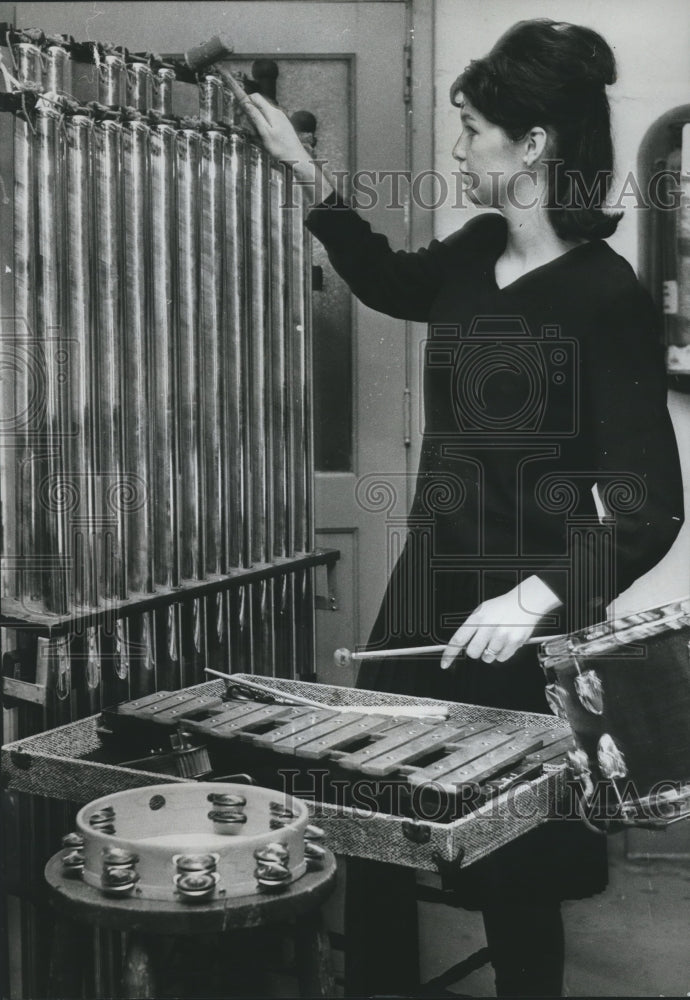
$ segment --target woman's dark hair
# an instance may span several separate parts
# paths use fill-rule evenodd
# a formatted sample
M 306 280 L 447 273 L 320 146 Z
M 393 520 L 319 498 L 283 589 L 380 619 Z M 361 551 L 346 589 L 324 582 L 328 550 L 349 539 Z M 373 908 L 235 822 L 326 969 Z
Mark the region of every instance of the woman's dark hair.
M 459 107 L 464 97 L 489 121 L 501 127 L 514 141 L 523 137 L 535 126 L 550 128 L 555 139 L 555 148 L 549 151 L 548 182 L 548 210 L 553 227 L 560 237 L 594 239 L 610 236 L 616 228 L 622 214 L 606 214 L 603 209 L 612 178 L 613 158 L 609 105 L 604 86 L 615 83 L 616 69 L 613 53 L 603 38 L 592 29 L 546 19 L 520 21 L 506 32 L 483 59 L 473 60 L 451 87 L 451 102 Z

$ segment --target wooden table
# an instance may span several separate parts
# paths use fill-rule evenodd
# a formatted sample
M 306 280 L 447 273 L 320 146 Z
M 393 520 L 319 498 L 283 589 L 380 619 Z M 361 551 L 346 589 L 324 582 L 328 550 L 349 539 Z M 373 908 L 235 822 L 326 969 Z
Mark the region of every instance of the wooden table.
M 336 886 L 336 862 L 332 853 L 327 850 L 322 870 L 307 873 L 277 894 L 257 894 L 193 904 L 128 897 L 108 897 L 79 878 L 64 875 L 60 851 L 46 864 L 45 873 L 52 903 L 58 912 L 51 958 L 50 997 L 80 996 L 79 986 L 82 958 L 87 945 L 83 925 L 127 932 L 127 950 L 122 973 L 121 996 L 136 999 L 156 997 L 157 975 L 153 956 L 156 938 L 163 936 L 207 935 L 286 924 L 293 935 L 296 971 L 300 995 L 304 997 L 332 997 L 335 993 L 328 938 L 321 916 L 320 907 Z

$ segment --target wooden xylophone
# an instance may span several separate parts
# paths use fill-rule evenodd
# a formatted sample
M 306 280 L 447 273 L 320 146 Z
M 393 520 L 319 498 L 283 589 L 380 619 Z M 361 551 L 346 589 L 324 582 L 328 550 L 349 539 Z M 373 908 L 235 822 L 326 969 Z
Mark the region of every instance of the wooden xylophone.
M 99 730 L 105 748 L 126 750 L 137 759 L 120 762 L 128 766 L 159 769 L 162 765 L 186 777 L 227 774 L 228 770 L 246 771 L 262 784 L 287 790 L 286 781 L 297 782 L 306 792 L 317 790 L 308 780 L 318 776 L 318 798 L 331 802 L 338 794 L 346 805 L 362 804 L 362 793 L 379 808 L 395 815 L 418 815 L 435 803 L 437 817 L 451 818 L 463 814 L 509 788 L 543 774 L 548 766 L 564 766 L 572 741 L 570 734 L 544 717 L 524 714 L 519 720 L 495 720 L 489 710 L 473 721 L 452 718 L 442 723 L 406 716 L 402 706 L 398 716 L 369 714 L 352 708 L 326 705 L 322 708 L 237 698 L 242 682 L 230 685 L 225 695 L 208 694 L 200 690 L 162 691 L 103 711 Z

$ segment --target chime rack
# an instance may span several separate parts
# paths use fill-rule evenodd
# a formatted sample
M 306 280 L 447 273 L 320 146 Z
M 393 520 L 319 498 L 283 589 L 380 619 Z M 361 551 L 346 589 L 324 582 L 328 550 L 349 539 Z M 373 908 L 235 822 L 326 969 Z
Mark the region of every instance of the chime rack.
M 72 667 L 84 668 L 90 709 L 136 691 L 200 680 L 207 663 L 280 676 L 313 674 L 313 569 L 333 565 L 338 553 L 314 549 L 312 506 L 310 260 L 301 202 L 287 171 L 272 162 L 254 139 L 224 81 L 207 63 L 227 57 L 231 47 L 217 38 L 174 61 L 118 47 L 0 26 L 0 53 L 5 92 L 0 97 L 4 178 L 13 178 L 2 204 L 4 273 L 0 281 L 1 338 L 12 375 L 2 410 L 3 551 L 1 572 L 5 694 L 21 699 L 39 673 L 38 689 L 28 700 L 42 703 L 46 663 L 56 665 L 58 701 L 70 700 Z M 196 91 L 196 114 L 189 115 L 190 98 Z

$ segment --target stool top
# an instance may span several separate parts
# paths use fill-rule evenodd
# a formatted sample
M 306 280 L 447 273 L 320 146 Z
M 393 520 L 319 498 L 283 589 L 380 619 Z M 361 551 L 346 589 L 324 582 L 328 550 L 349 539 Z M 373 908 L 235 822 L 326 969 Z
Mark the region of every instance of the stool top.
M 77 921 L 94 923 L 102 927 L 121 930 L 137 930 L 160 934 L 185 934 L 208 933 L 240 928 L 250 928 L 289 920 L 319 906 L 334 890 L 336 878 L 336 862 L 333 854 L 326 849 L 322 870 L 306 873 L 279 893 L 255 894 L 197 903 L 140 899 L 136 897 L 108 897 L 79 878 L 65 876 L 61 859 L 63 850 L 52 856 L 46 865 L 44 874 L 50 891 L 51 902 L 64 914 Z

